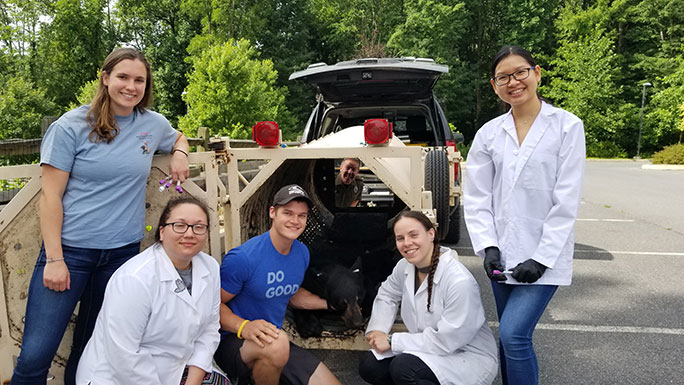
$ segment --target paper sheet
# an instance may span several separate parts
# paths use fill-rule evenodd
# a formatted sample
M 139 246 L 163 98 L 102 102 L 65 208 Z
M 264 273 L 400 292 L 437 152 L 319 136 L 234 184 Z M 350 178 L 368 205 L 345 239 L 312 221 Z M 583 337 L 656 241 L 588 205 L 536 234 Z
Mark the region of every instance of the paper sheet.
M 394 356 L 394 354 L 391 349 L 388 350 L 383 353 L 380 353 L 374 349 L 371 349 L 371 351 L 377 360 L 380 360 L 392 357 Z

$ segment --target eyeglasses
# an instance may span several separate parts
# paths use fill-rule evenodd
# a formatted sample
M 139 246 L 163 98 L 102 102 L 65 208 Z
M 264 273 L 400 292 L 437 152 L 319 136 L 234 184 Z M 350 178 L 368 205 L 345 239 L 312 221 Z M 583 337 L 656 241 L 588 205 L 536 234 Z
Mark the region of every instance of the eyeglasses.
M 511 77 L 518 81 L 526 80 L 529 76 L 530 70 L 532 70 L 536 67 L 529 67 L 527 68 L 519 69 L 512 73 L 508 74 L 504 74 L 498 75 L 493 78 L 494 82 L 497 86 L 502 86 L 507 85 L 510 81 Z
M 174 232 L 180 234 L 185 234 L 188 228 L 192 228 L 192 232 L 196 235 L 202 235 L 206 233 L 209 225 L 203 224 L 197 224 L 191 225 L 181 222 L 174 222 L 172 223 L 165 223 L 163 226 L 171 225 Z

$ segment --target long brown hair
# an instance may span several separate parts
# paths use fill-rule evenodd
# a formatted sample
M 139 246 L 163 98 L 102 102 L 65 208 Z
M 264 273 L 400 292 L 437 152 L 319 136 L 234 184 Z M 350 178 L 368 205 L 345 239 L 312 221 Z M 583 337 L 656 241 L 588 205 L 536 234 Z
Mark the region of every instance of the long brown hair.
M 427 286 L 428 297 L 427 302 L 427 311 L 431 313 L 431 302 L 433 282 L 434 275 L 439 262 L 440 254 L 440 247 L 436 236 L 433 242 L 433 252 L 431 258 L 430 268 L 427 279 L 428 279 Z M 419 211 L 403 211 L 396 216 L 392 224 L 393 231 L 398 221 L 404 218 L 411 218 L 416 220 L 422 224 L 427 232 L 431 229 L 435 230 L 434 225 L 426 215 Z
M 103 82 L 103 77 L 105 74 L 110 75 L 117 64 L 124 60 L 138 60 L 142 62 L 146 69 L 146 83 L 143 97 L 139 103 L 135 106 L 135 110 L 140 113 L 144 113 L 146 107 L 151 104 L 152 98 L 152 75 L 149 64 L 142 53 L 132 48 L 118 48 L 113 51 L 107 56 L 102 65 L 98 88 L 86 116 L 86 120 L 92 127 L 89 137 L 90 141 L 95 143 L 102 141 L 109 143 L 118 135 L 119 129 L 110 106 L 110 99 L 107 86 Z

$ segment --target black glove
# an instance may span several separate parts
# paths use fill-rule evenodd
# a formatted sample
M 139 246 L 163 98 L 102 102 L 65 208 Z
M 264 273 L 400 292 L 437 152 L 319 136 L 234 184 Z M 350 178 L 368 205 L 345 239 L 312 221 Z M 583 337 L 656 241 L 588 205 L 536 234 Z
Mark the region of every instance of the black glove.
M 537 281 L 543 274 L 547 268 L 546 266 L 532 259 L 529 259 L 517 265 L 512 271 L 511 276 L 515 279 L 520 282 L 529 283 L 533 283 Z
M 490 279 L 498 281 L 504 281 L 507 279 L 505 274 L 494 274 L 493 270 L 505 271 L 500 262 L 500 250 L 495 246 L 485 248 L 484 268 L 487 275 Z

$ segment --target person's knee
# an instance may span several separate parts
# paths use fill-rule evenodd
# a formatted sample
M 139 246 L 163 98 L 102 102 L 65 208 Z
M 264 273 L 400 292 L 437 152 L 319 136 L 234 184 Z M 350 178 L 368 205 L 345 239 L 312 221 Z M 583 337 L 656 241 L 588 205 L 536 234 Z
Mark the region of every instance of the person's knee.
M 319 362 L 314 371 L 309 378 L 308 385 L 342 385 L 337 378 L 323 362 Z
M 415 372 L 414 372 L 411 364 L 409 355 L 405 354 L 401 354 L 393 359 L 389 366 L 389 372 L 391 377 L 395 383 L 403 383 L 403 381 L 412 379 L 414 376 Z
M 376 383 L 376 380 L 379 374 L 378 366 L 379 362 L 374 356 L 371 352 L 366 352 L 361 358 L 359 364 L 359 369 L 358 367 L 360 377 L 367 382 L 372 383 Z
M 26 352 L 26 354 L 20 355 L 17 360 L 15 368 L 14 367 L 13 377 L 15 381 L 23 380 L 26 381 L 40 381 L 40 379 L 44 380 L 47 376 L 53 360 L 49 358 L 46 359 L 44 355 L 39 352 Z
M 509 353 L 522 350 L 526 350 L 532 343 L 532 338 L 529 336 L 527 331 L 521 329 L 519 326 L 510 324 L 502 323 L 499 330 L 499 338 L 505 352 Z
M 34 345 L 23 344 L 22 349 L 18 358 L 15 370 L 25 375 L 29 375 L 33 373 L 47 373 L 51 366 L 52 362 L 52 358 L 55 354 L 51 355 L 46 351 L 50 350 L 43 346 L 32 344 Z
M 390 376 L 395 384 L 414 384 L 421 379 L 419 372 L 425 365 L 420 358 L 410 354 L 402 354 L 395 357 L 390 364 L 389 368 Z
M 276 339 L 271 344 L 265 344 L 264 348 L 261 349 L 257 360 L 268 362 L 271 366 L 282 368 L 287 364 L 289 358 L 290 350 L 289 340 L 287 335 L 285 332 L 281 331 Z

